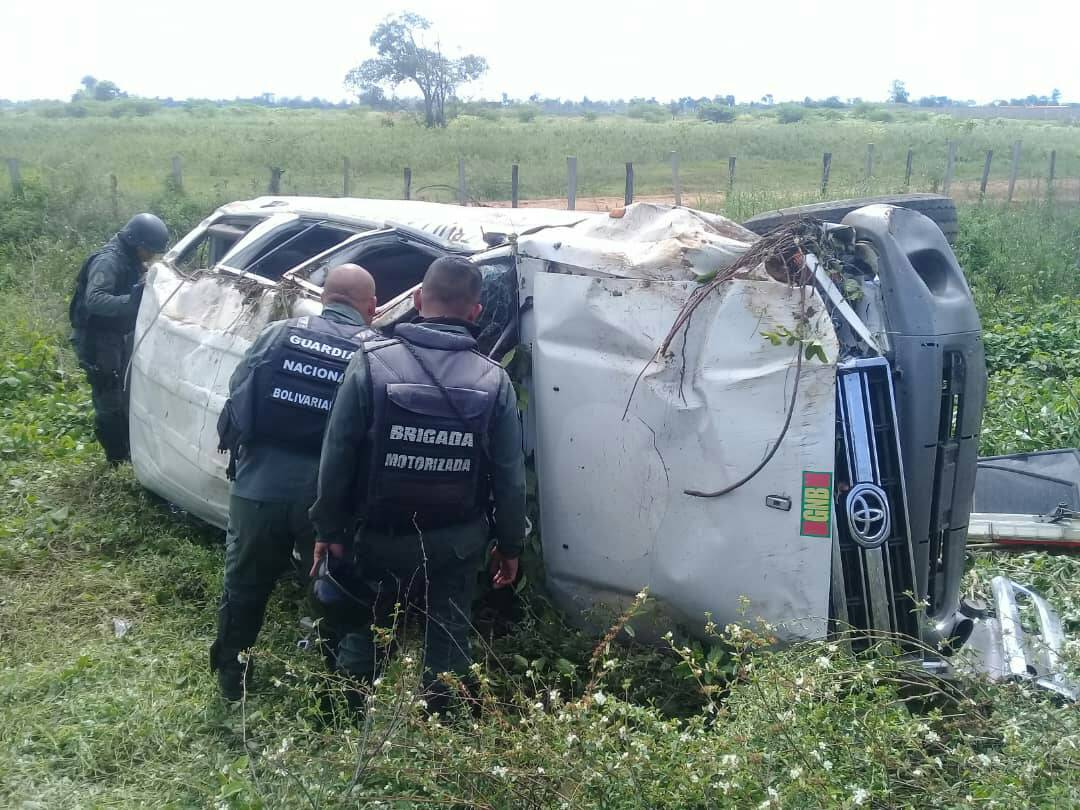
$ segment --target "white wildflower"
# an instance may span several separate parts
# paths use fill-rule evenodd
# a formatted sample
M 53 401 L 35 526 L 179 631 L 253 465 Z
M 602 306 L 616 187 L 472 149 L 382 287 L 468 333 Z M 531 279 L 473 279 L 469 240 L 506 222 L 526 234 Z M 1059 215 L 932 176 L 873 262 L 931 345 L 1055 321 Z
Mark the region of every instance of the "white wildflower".
M 402 660 L 405 665 L 412 665 L 414 662 L 414 658 L 411 656 L 405 656 Z
M 546 770 L 542 767 L 538 767 L 536 772 L 540 775 L 544 775 Z
M 549 700 L 552 705 L 558 704 L 560 700 L 560 691 L 556 689 L 550 689 L 549 692 Z
M 531 668 L 526 670 L 525 675 L 526 677 L 531 679 L 535 677 L 535 673 L 533 669 L 532 670 Z
M 578 742 L 579 742 L 579 737 L 575 734 L 572 733 L 567 735 L 566 740 L 566 745 L 571 746 Z
M 537 702 L 533 704 L 533 708 L 537 711 L 541 712 L 545 709 L 543 703 L 538 701 L 539 702 Z
M 925 774 L 922 768 L 915 768 L 912 773 L 916 777 L 921 777 Z
M 980 753 L 975 758 L 982 767 L 990 767 L 992 763 L 991 759 L 988 755 Z
M 941 736 L 931 729 L 926 733 L 925 738 L 926 742 L 931 743 L 937 743 L 941 741 Z
M 598 691 L 592 695 L 594 701 L 598 706 L 602 706 L 607 702 L 607 697 L 602 691 Z
M 870 795 L 869 791 L 861 787 L 855 787 L 851 795 L 852 803 L 857 806 L 860 806 L 866 802 Z
M 797 780 L 801 777 L 803 773 L 803 769 L 797 766 L 789 769 L 789 776 L 791 780 Z
M 799 687 L 803 686 L 805 682 L 805 677 L 801 674 L 796 677 L 795 682 L 795 686 Z
M 829 760 L 825 760 L 822 764 L 823 768 L 827 771 L 831 771 L 833 767 L 833 763 Z
M 838 644 L 834 643 L 829 643 L 827 646 L 827 651 L 831 654 L 836 654 L 839 650 Z
M 690 780 L 692 783 L 697 784 L 700 780 L 697 774 L 692 773 L 690 776 Z
M 501 766 L 496 766 L 492 768 L 492 773 L 495 777 L 500 778 L 504 778 L 509 774 L 508 768 Z
M 626 726 L 620 726 L 618 729 L 618 735 L 620 739 L 625 741 L 628 737 L 628 730 Z
M 381 677 L 375 679 L 372 684 L 374 688 L 378 688 L 383 682 L 383 680 Z
M 732 754 L 726 754 L 721 757 L 720 762 L 721 766 L 725 768 L 733 768 L 738 766 L 739 759 L 738 755 Z
M 824 669 L 830 669 L 832 665 L 831 659 L 826 656 L 821 656 L 816 659 L 816 663 L 819 668 Z
M 684 732 L 679 735 L 679 741 L 682 743 L 686 743 L 690 741 L 691 737 L 689 733 Z

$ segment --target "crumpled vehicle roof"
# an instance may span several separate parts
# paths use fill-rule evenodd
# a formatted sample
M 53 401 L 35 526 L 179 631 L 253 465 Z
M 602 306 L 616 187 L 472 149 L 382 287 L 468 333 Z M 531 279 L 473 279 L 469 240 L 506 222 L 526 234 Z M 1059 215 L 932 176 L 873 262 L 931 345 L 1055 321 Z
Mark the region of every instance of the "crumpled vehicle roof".
M 285 196 L 275 197 L 268 196 L 227 204 L 217 211 L 228 215 L 293 213 L 336 221 L 365 224 L 402 225 L 448 242 L 459 248 L 478 251 L 489 247 L 484 238 L 485 233 L 525 233 L 538 228 L 572 225 L 593 219 L 603 219 L 604 215 L 593 212 L 572 211 L 538 208 L 515 209 L 462 206 L 411 200 L 398 200 Z
M 521 254 L 576 268 L 588 269 L 592 274 L 614 277 L 666 281 L 693 280 L 730 266 L 742 256 L 759 237 L 755 234 L 723 216 L 687 208 L 676 208 L 648 203 L 637 203 L 604 216 L 592 217 L 569 227 L 550 228 L 519 238 L 518 244 Z

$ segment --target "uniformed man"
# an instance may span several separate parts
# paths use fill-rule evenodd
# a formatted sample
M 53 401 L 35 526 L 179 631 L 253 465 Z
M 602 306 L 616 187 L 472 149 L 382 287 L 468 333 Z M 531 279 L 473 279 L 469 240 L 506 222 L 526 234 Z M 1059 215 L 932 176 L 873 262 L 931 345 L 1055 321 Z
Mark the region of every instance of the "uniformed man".
M 262 625 L 267 601 L 278 579 L 292 564 L 294 547 L 306 565 L 310 565 L 315 535 L 307 514 L 315 498 L 319 453 L 326 419 L 348 362 L 364 340 L 377 336 L 368 326 L 376 310 L 375 284 L 369 273 L 358 265 L 346 264 L 331 269 L 324 283 L 321 316 L 306 316 L 273 323 L 258 336 L 229 380 L 230 396 L 218 425 L 222 450 L 231 450 L 234 482 L 231 492 L 223 593 L 218 612 L 218 636 L 211 649 L 211 670 L 216 670 L 221 694 L 230 701 L 242 698 L 245 675 L 250 682 L 250 670 L 238 655 L 253 644 Z
M 110 464 L 118 464 L 129 459 L 128 396 L 125 379 L 137 314 L 141 300 L 146 263 L 165 250 L 168 240 L 168 227 L 157 217 L 147 212 L 135 216 L 105 245 L 85 261 L 77 277 L 75 291 L 69 306 L 69 317 L 73 330 L 71 338 L 80 367 L 84 369 L 91 387 L 95 418 L 95 433 Z
M 317 530 L 314 577 L 324 557 L 351 572 L 348 581 L 365 584 L 343 602 L 347 609 L 336 611 L 336 669 L 358 681 L 371 681 L 377 667 L 371 630 L 372 618 L 383 621 L 397 599 L 403 604 L 410 589 L 426 598 L 428 617 L 423 679 L 431 710 L 444 709 L 448 696 L 437 676 L 444 671 L 466 676 L 471 660 L 469 650 L 470 611 L 477 577 L 490 538 L 489 507 L 493 499 L 494 536 L 499 539 L 492 553 L 493 585 L 502 588 L 514 582 L 525 535 L 525 470 L 516 397 L 508 374 L 497 364 L 475 351 L 475 322 L 480 313 L 481 272 L 464 258 L 448 257 L 434 261 L 414 299 L 419 321 L 397 326 L 393 338 L 369 343 L 350 363 L 329 420 L 323 443 L 317 499 L 310 513 Z

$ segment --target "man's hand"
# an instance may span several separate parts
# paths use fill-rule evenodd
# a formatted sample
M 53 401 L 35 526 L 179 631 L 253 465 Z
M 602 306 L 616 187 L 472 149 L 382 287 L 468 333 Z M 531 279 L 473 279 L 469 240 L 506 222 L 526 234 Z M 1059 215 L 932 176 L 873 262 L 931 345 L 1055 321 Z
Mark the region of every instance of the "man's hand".
M 344 558 L 345 554 L 345 545 L 338 543 L 329 543 L 318 541 L 314 547 L 314 558 L 312 568 L 308 575 L 315 578 L 318 573 L 318 569 L 321 561 L 328 553 L 332 557 L 338 559 Z
M 519 564 L 518 558 L 507 558 L 495 547 L 491 553 L 490 572 L 492 576 L 492 583 L 495 590 L 512 585 L 517 576 Z

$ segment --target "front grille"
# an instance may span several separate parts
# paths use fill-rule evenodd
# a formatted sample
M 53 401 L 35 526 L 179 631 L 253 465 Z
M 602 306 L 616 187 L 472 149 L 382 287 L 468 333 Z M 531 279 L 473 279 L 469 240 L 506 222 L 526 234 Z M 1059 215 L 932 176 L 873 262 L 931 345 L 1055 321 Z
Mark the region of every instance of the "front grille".
M 838 368 L 836 420 L 837 440 L 834 549 L 831 617 L 834 629 L 896 633 L 917 638 L 919 634 L 919 621 L 915 606 L 916 580 L 907 516 L 907 504 L 889 363 L 884 358 L 846 362 Z M 856 648 L 869 645 L 868 638 L 854 638 Z
M 966 369 L 963 354 L 957 351 L 945 351 L 942 356 L 941 397 L 930 528 L 929 571 L 927 595 L 928 611 L 932 613 L 947 601 L 943 591 L 948 578 L 948 544 L 950 531 L 956 528 L 952 524 L 952 505 L 957 472 L 957 466 L 962 440 L 970 434 L 970 427 L 964 424 L 965 404 L 964 400 Z

